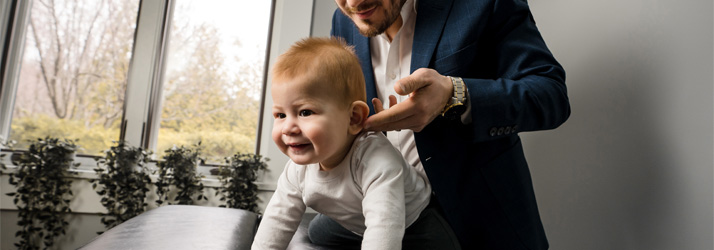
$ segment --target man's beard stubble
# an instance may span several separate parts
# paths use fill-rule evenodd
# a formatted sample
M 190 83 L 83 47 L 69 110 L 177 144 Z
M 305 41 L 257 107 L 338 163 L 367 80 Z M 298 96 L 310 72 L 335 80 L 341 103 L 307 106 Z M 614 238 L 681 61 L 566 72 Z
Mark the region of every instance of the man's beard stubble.
M 400 15 L 401 9 L 406 1 L 407 0 L 402 0 L 398 1 L 392 1 L 390 10 L 384 9 L 384 13 L 385 19 L 380 23 L 374 23 L 368 20 L 361 20 L 369 26 L 365 29 L 358 28 L 359 32 L 364 36 L 369 37 L 373 37 L 383 33 L 395 22 Z M 357 8 L 350 8 L 347 10 L 340 8 L 343 13 L 344 14 L 352 19 L 353 18 L 351 14 L 367 9 L 369 9 L 378 4 L 379 3 L 374 2 L 363 4 Z M 354 22 L 354 18 L 352 21 Z

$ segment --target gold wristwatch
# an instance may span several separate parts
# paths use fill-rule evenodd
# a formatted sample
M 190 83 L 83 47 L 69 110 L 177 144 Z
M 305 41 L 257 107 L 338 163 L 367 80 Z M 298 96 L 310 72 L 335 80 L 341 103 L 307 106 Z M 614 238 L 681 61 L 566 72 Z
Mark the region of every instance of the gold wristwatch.
M 454 120 L 460 117 L 464 112 L 467 108 L 465 104 L 466 104 L 466 86 L 461 77 L 454 77 L 448 76 L 452 82 L 454 91 L 453 95 L 444 108 L 442 112 L 442 116 L 450 120 Z

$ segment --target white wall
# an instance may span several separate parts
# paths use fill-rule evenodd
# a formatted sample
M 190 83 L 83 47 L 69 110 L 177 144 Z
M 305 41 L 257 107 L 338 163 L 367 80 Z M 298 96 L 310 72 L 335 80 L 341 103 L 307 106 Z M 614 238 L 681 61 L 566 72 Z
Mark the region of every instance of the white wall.
M 552 250 L 678 249 L 713 250 L 713 208 L 714 98 L 714 44 L 713 5 L 711 0 L 678 1 L 674 0 L 530 0 L 530 4 L 539 28 L 551 50 L 566 70 L 572 114 L 569 120 L 557 130 L 521 134 L 531 169 L 540 211 Z M 328 20 L 316 21 L 312 34 L 329 34 L 329 22 L 334 5 L 332 0 L 316 0 L 316 9 L 331 9 L 327 17 L 315 12 Z

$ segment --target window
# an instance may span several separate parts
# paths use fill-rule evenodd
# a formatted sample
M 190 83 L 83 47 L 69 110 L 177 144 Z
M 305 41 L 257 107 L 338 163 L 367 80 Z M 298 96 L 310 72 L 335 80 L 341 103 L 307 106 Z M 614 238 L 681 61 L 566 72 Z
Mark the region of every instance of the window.
M 139 1 L 111 0 L 102 1 L 90 0 L 34 0 L 31 5 L 24 34 L 24 50 L 19 60 L 21 64 L 18 77 L 9 138 L 18 141 L 17 148 L 26 148 L 28 141 L 47 136 L 63 138 L 78 139 L 82 148 L 78 153 L 98 155 L 101 151 L 109 148 L 113 141 L 118 140 L 127 80 L 126 77 L 130 62 Z
M 204 149 L 203 155 L 215 162 L 239 152 L 245 153 L 254 152 L 262 92 L 264 66 L 270 19 L 271 1 L 199 0 L 179 0 L 175 2 L 168 45 L 168 50 L 162 86 L 161 122 L 158 134 L 157 149 L 158 156 L 174 145 L 191 145 L 200 142 Z
M 272 1 L 187 0 L 146 1 L 132 0 L 31 0 L 3 4 L 2 18 L 21 21 L 3 21 L 2 36 L 7 38 L 9 54 L 3 54 L 2 77 L 0 88 L 0 137 L 17 141 L 16 149 L 28 148 L 28 141 L 47 136 L 79 140 L 80 154 L 99 155 L 117 140 L 124 139 L 137 146 L 148 147 L 160 157 L 165 150 L 175 145 L 189 146 L 200 141 L 204 149 L 204 156 L 215 161 L 239 152 L 255 152 L 264 80 L 264 70 L 270 26 Z

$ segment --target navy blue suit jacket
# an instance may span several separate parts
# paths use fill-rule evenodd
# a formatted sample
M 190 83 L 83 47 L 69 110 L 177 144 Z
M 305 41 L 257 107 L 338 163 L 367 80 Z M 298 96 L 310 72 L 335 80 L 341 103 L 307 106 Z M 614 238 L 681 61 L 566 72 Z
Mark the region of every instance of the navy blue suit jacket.
M 438 117 L 415 136 L 419 156 L 447 219 L 465 249 L 548 249 L 548 244 L 538 211 L 531 179 L 518 132 L 558 128 L 569 116 L 570 108 L 565 85 L 565 72 L 547 48 L 537 28 L 525 0 L 423 0 L 418 2 L 411 66 L 412 72 L 419 68 L 432 68 L 444 75 L 462 77 L 467 85 L 473 123 L 467 124 Z M 359 33 L 351 20 L 336 9 L 333 19 L 331 35 L 343 38 L 350 44 L 355 46 L 365 76 L 368 101 L 377 96 L 368 39 Z

